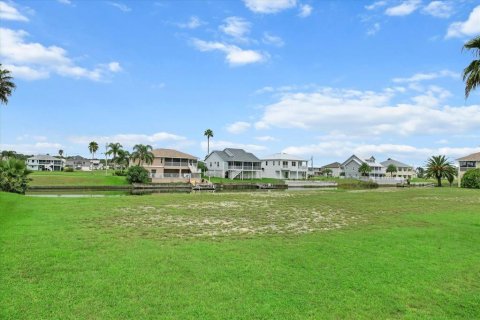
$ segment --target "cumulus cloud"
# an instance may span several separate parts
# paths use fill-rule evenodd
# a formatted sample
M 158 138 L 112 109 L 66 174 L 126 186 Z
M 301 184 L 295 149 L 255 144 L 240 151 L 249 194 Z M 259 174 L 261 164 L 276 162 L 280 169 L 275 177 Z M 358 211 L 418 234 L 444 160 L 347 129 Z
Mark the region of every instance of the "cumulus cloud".
M 198 39 L 193 39 L 192 43 L 198 50 L 203 52 L 212 51 L 220 51 L 225 53 L 225 58 L 228 63 L 233 66 L 238 66 L 255 63 L 263 62 L 268 59 L 268 54 L 259 52 L 254 50 L 246 50 L 234 45 L 218 42 L 213 41 L 211 42 Z
M 195 16 L 191 16 L 193 17 L 190 17 L 189 21 L 185 23 L 178 23 L 177 26 L 181 28 L 190 29 L 195 29 L 205 24 L 201 19 Z
M 13 5 L 3 1 L 0 1 L 0 19 L 16 21 L 21 21 L 25 22 L 30 20 L 29 19 L 18 11 Z
M 449 18 L 453 13 L 453 7 L 451 3 L 446 1 L 432 1 L 426 6 L 422 9 L 422 12 L 429 15 L 440 18 Z
M 263 43 L 280 47 L 284 46 L 285 43 L 281 37 L 275 36 L 267 32 L 264 32 L 262 40 Z
M 183 142 L 187 140 L 185 137 L 170 133 L 166 132 L 159 132 L 151 135 L 141 134 L 118 134 L 107 136 L 73 136 L 68 138 L 69 141 L 76 144 L 83 144 L 85 145 L 92 141 L 103 144 L 113 142 L 117 142 L 121 143 L 125 147 L 131 147 L 137 144 L 151 144 L 167 142 Z
M 472 36 L 476 35 L 480 33 L 480 5 L 475 7 L 469 15 L 468 19 L 465 21 L 455 22 L 450 25 L 447 32 L 446 37 L 447 38 L 457 37 Z
M 295 7 L 297 4 L 297 0 L 244 0 L 245 5 L 252 11 L 256 13 L 270 14 L 279 12 L 288 9 Z
M 250 32 L 251 23 L 244 19 L 240 17 L 233 16 L 228 18 L 224 19 L 224 24 L 220 25 L 219 28 L 222 32 L 238 40 L 244 41 L 246 40 L 245 36 Z
M 44 154 L 48 153 L 53 155 L 57 154 L 59 149 L 64 149 L 63 145 L 59 143 L 53 142 L 48 142 L 45 141 L 41 142 L 28 143 L 6 144 L 0 144 L 0 150 L 11 150 L 15 151 L 19 153 L 30 155 L 39 154 Z
M 298 15 L 303 18 L 310 16 L 313 10 L 313 7 L 307 4 L 306 4 L 299 6 L 299 13 Z
M 256 140 L 265 142 L 272 141 L 276 141 L 277 139 L 271 136 L 265 135 L 267 136 L 259 136 L 255 137 Z
M 407 83 L 425 81 L 430 80 L 447 77 L 454 79 L 456 79 L 460 77 L 461 76 L 457 73 L 449 70 L 442 70 L 438 72 L 423 73 L 419 73 L 413 75 L 413 76 L 405 78 L 395 78 L 391 81 L 398 83 Z
M 418 9 L 422 1 L 418 0 L 407 0 L 396 6 L 387 8 L 385 12 L 386 15 L 393 16 L 404 16 L 409 15 Z
M 227 128 L 226 128 L 228 132 L 235 134 L 239 134 L 244 132 L 251 127 L 251 124 L 247 122 L 239 121 L 228 125 Z
M 226 148 L 238 148 L 243 149 L 249 152 L 255 152 L 267 150 L 265 146 L 253 144 L 247 144 L 221 140 L 210 140 L 210 150 L 222 150 Z M 201 145 L 202 150 L 207 151 L 207 143 L 206 141 L 202 141 L 200 145 Z

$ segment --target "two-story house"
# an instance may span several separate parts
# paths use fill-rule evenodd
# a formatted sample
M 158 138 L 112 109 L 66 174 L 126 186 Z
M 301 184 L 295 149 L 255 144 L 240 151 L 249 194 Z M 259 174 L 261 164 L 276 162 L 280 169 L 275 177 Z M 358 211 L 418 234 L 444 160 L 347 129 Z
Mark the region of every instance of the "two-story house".
M 65 164 L 65 159 L 58 158 L 48 155 L 37 155 L 26 159 L 26 163 L 27 169 L 34 171 L 63 171 Z
M 477 152 L 464 157 L 458 158 L 457 161 L 459 162 L 458 175 L 458 183 L 460 187 L 461 180 L 466 171 L 473 169 L 480 168 L 480 152 Z
M 88 159 L 78 155 L 71 157 L 67 158 L 65 166 L 68 167 L 72 168 L 76 170 L 87 171 L 98 170 L 103 168 L 103 164 L 101 163 L 99 159 Z
M 330 173 L 328 173 L 329 176 L 334 177 L 340 177 L 341 173 L 343 172 L 342 169 L 342 165 L 338 162 L 334 162 L 321 167 L 321 171 L 322 173 L 326 171 L 327 169 L 330 170 Z
M 284 153 L 278 153 L 266 157 L 261 159 L 262 177 L 266 178 L 287 179 L 306 179 L 308 172 L 308 160 L 303 159 L 295 156 Z
M 155 155 L 152 164 L 142 164 L 143 167 L 149 171 L 153 183 L 182 182 L 189 182 L 196 181 L 201 179 L 200 171 L 197 166 L 198 162 L 197 157 L 172 149 L 155 149 L 151 152 Z
M 385 168 L 386 169 L 389 165 L 393 165 L 396 167 L 397 171 L 392 174 L 392 177 L 396 177 L 400 178 L 411 179 L 414 177 L 416 177 L 416 173 L 414 167 L 401 162 L 390 158 L 389 158 L 385 161 L 381 162 L 381 163 Z M 390 174 L 387 175 L 390 176 Z
M 374 178 L 386 177 L 386 168 L 381 164 L 376 162 L 376 160 L 373 156 L 367 159 L 363 160 L 356 156 L 357 155 L 353 155 L 341 164 L 342 169 L 343 167 L 343 172 L 345 172 L 345 178 L 360 178 L 362 174 L 358 171 L 361 165 L 365 163 L 369 166 L 371 170 L 368 176 Z
M 242 149 L 227 148 L 222 151 L 213 151 L 206 157 L 205 162 L 206 167 L 208 170 L 205 174 L 211 177 L 217 177 L 233 179 L 247 179 L 262 178 L 262 173 L 261 160 L 251 153 L 249 153 Z

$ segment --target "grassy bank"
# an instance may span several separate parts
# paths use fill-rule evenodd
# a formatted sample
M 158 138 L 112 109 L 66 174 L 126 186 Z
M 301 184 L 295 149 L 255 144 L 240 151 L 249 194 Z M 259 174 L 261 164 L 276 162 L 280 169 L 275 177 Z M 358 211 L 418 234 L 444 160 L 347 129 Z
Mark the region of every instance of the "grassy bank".
M 214 177 L 211 177 L 210 180 L 212 183 L 225 184 L 269 184 L 267 183 L 276 184 L 285 184 L 284 180 L 270 178 L 254 179 L 243 179 L 245 180 L 237 179 L 230 179 Z M 208 179 L 208 176 L 206 176 L 205 179 Z
M 126 185 L 128 184 L 124 176 L 114 176 L 113 171 L 109 171 L 106 176 L 105 171 L 98 170 L 89 172 L 82 171 L 68 172 L 34 172 L 29 176 L 32 180 L 30 183 L 31 186 L 109 186 Z
M 74 198 L 32 198 L 0 193 L 0 244 L 0 318 L 43 319 L 49 318 L 116 319 L 122 318 L 215 319 L 319 319 L 376 319 L 395 318 L 424 319 L 480 319 L 480 192 L 455 188 L 431 188 L 426 189 L 382 189 L 369 191 L 318 191 L 156 195 L 136 197 Z

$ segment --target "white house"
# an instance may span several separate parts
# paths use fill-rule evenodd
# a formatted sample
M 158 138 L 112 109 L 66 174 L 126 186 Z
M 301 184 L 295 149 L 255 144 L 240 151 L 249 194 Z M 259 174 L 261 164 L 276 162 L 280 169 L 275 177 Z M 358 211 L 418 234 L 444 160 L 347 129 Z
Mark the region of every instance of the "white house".
M 368 164 L 372 171 L 369 173 L 369 177 L 377 178 L 386 176 L 386 168 L 381 164 L 376 162 L 376 160 L 373 156 L 367 159 L 363 160 L 356 156 L 357 155 L 353 155 L 346 160 L 346 161 L 342 163 L 341 168 L 342 166 L 346 178 L 357 178 L 361 177 L 361 173 L 358 170 L 360 166 L 364 163 Z
M 65 165 L 66 167 L 70 167 L 76 170 L 87 171 L 98 170 L 103 168 L 103 164 L 101 163 L 99 159 L 89 159 L 79 156 L 75 156 L 68 158 Z
M 262 176 L 266 178 L 287 179 L 306 179 L 308 171 L 308 160 L 303 159 L 295 156 L 284 153 L 277 153 L 264 158 L 261 160 Z
M 234 179 L 246 179 L 261 178 L 262 174 L 261 161 L 256 156 L 241 149 L 227 148 L 222 151 L 213 151 L 205 158 L 205 164 L 208 170 L 206 173 L 207 176 Z
M 339 162 L 335 162 L 321 167 L 321 171 L 325 171 L 325 169 L 328 169 L 332 172 L 328 175 L 330 176 L 335 177 L 340 177 L 342 170 L 342 166 Z
M 65 160 L 48 155 L 37 155 L 26 159 L 26 163 L 27 169 L 34 171 L 63 171 L 65 164 Z
M 417 176 L 413 166 L 408 165 L 396 160 L 389 158 L 385 161 L 381 162 L 381 163 L 385 168 L 386 169 L 390 165 L 394 165 L 398 171 L 392 174 L 392 176 L 401 178 L 410 179 Z M 387 175 L 390 176 L 390 174 Z

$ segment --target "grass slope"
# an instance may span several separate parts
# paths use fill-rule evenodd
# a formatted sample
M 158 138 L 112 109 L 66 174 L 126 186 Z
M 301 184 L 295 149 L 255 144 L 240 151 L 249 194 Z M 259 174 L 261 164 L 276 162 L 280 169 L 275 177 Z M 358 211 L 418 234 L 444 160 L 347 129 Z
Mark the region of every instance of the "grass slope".
M 0 318 L 11 319 L 71 318 L 112 319 L 124 318 L 211 319 L 316 319 L 320 318 L 345 319 L 400 318 L 421 319 L 480 318 L 480 192 L 455 188 L 408 190 L 276 192 L 268 193 L 174 194 L 133 197 L 79 198 L 32 198 L 0 193 Z
M 113 176 L 111 171 L 106 176 L 104 171 L 99 170 L 99 171 L 84 172 L 80 171 L 70 172 L 34 172 L 28 177 L 32 179 L 30 183 L 31 186 L 107 186 L 124 185 L 128 184 L 124 176 Z

